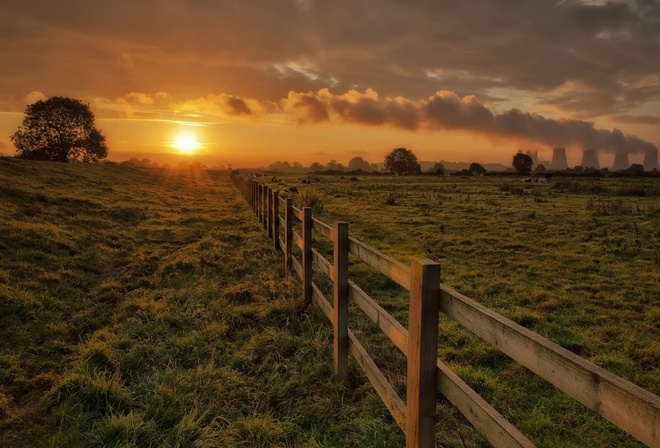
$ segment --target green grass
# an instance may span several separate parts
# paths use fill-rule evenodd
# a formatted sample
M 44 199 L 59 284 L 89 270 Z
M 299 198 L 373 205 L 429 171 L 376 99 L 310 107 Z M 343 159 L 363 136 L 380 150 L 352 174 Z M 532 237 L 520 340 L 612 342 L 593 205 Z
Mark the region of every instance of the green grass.
M 349 221 L 351 235 L 408 264 L 413 257 L 429 257 L 441 263 L 443 283 L 608 370 L 652 392 L 660 395 L 660 218 L 660 183 L 658 179 L 599 179 L 559 178 L 548 184 L 526 184 L 515 178 L 479 177 L 360 177 L 358 181 L 334 176 L 321 176 L 311 187 L 316 204 L 314 216 L 331 225 L 336 220 Z M 637 447 L 641 444 L 446 318 L 441 318 L 439 357 L 539 446 Z M 360 319 L 360 310 L 351 309 L 351 324 L 401 394 L 405 395 L 405 363 L 374 327 Z M 351 274 L 354 280 L 402 323 L 407 323 L 406 292 L 352 259 Z M 441 401 L 439 407 L 438 439 L 448 446 L 481 446 L 486 443 L 468 427 L 452 407 Z M 329 256 L 331 245 L 319 238 L 316 245 Z M 286 179 L 295 186 L 295 179 Z
M 0 158 L 0 401 L 0 446 L 23 447 L 168 447 L 283 447 L 398 446 L 404 443 L 403 435 L 354 364 L 349 386 L 338 385 L 332 378 L 332 331 L 318 311 L 302 309 L 299 282 L 284 273 L 282 263 L 225 172 L 169 171 L 105 165 L 39 163 Z

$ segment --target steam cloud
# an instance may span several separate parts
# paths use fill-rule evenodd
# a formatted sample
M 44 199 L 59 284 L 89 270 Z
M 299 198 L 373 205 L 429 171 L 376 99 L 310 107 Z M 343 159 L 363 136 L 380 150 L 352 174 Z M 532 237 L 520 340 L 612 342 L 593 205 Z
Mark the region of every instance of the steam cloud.
M 595 128 L 592 122 L 570 119 L 552 119 L 536 114 L 513 109 L 500 113 L 495 112 L 472 96 L 460 97 L 452 92 L 443 90 L 422 101 L 412 101 L 401 97 L 380 99 L 376 92 L 370 89 L 363 93 L 353 90 L 341 95 L 335 95 L 325 88 L 315 92 L 291 92 L 280 104 L 283 110 L 293 114 L 300 123 L 314 123 L 332 121 L 377 126 L 390 126 L 402 129 L 465 130 L 499 137 L 518 138 L 553 147 L 577 146 L 583 149 L 594 148 L 614 153 L 632 153 L 657 151 L 656 146 L 634 135 L 625 134 L 618 129 L 608 130 Z

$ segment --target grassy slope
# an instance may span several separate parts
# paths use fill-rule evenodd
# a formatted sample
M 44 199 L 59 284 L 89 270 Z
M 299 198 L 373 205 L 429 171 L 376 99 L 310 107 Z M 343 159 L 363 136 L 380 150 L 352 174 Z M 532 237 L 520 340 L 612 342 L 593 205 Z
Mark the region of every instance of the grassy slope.
M 360 376 L 352 375 L 350 387 L 340 387 L 332 381 L 331 329 L 317 311 L 300 310 L 299 283 L 283 274 L 280 260 L 271 250 L 260 229 L 224 173 L 172 172 L 107 165 L 52 164 L 0 159 L 0 446 L 201 446 L 310 446 L 398 446 L 404 438 L 376 396 Z
M 312 188 L 320 202 L 314 214 L 327 223 L 342 219 L 350 223 L 351 234 L 407 263 L 413 256 L 427 256 L 442 263 L 443 281 L 448 285 L 572 351 L 654 393 L 660 394 L 660 185 L 657 179 L 555 179 L 551 184 L 523 184 L 516 178 L 396 178 L 362 177 L 357 181 L 324 175 Z M 637 442 L 571 399 L 447 319 L 441 319 L 439 356 L 476 390 L 541 447 L 595 446 L 641 446 Z M 397 294 L 391 283 L 375 280 L 368 270 L 356 263 L 353 267 L 354 279 L 405 325 L 407 315 L 405 294 Z M 437 427 L 442 440 L 449 435 L 446 428 L 462 424 L 450 407 L 439 408 L 441 422 Z M 404 369 L 399 360 L 383 361 L 392 382 L 402 389 Z M 390 356 L 386 348 L 377 359 Z M 355 318 L 354 326 L 363 325 Z

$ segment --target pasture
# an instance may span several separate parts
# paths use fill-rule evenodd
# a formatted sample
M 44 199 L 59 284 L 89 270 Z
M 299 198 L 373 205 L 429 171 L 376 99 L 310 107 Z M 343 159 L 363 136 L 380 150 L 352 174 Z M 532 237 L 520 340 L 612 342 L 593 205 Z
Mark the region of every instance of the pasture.
M 349 365 L 349 385 L 338 385 L 332 378 L 332 331 L 317 308 L 303 309 L 299 281 L 284 272 L 282 260 L 225 172 L 144 169 L 108 164 L 96 165 L 36 163 L 0 157 L 0 446 L 378 447 L 403 446 L 403 435 L 355 364 Z M 298 200 L 314 207 L 313 215 L 326 222 L 349 221 L 350 234 L 407 264 L 415 256 L 426 256 L 442 263 L 443 283 L 658 396 L 660 389 L 660 190 L 658 179 L 556 179 L 548 184 L 524 184 L 515 178 L 320 177 L 320 181 L 302 187 Z M 440 358 L 540 447 L 640 447 L 638 442 L 447 319 L 440 318 Z M 437 435 L 442 447 L 482 447 L 488 444 L 447 401 L 438 396 Z M 354 261 L 350 275 L 404 325 L 408 307 L 402 289 Z M 350 326 L 371 341 L 367 347 L 398 389 L 404 385 L 405 363 L 368 322 L 356 321 Z M 332 247 L 319 238 L 318 243 L 327 255 Z
M 0 159 L 0 447 L 272 447 L 398 446 L 404 439 L 366 382 L 356 377 L 349 387 L 337 385 L 332 378 L 332 337 L 319 314 L 302 309 L 298 283 L 284 272 L 265 237 L 225 172 L 175 171 L 144 169 L 116 165 L 62 164 Z
M 294 198 L 297 204 L 315 206 L 314 216 L 326 222 L 349 221 L 352 235 L 405 262 L 416 256 L 428 256 L 442 263 L 443 282 L 569 350 L 657 394 L 658 390 L 658 309 L 660 294 L 658 287 L 658 181 L 651 179 L 557 179 L 551 184 L 534 183 L 522 184 L 518 178 L 424 178 L 340 177 L 320 176 L 315 184 Z M 586 433 L 592 446 L 623 446 L 625 438 L 615 443 L 599 436 L 599 431 L 607 431 L 607 424 L 579 417 L 579 407 L 562 413 L 542 411 L 549 404 L 538 401 L 545 386 L 514 363 L 447 320 L 440 327 L 440 359 L 448 362 L 462 377 L 510 419 L 523 423 L 519 427 L 529 435 L 542 429 L 544 436 L 532 440 L 543 446 L 580 446 Z M 381 304 L 405 324 L 407 310 L 404 292 L 393 294 L 396 287 L 390 283 L 369 286 L 372 297 L 386 298 Z M 360 263 L 354 263 L 351 275 L 359 285 L 370 280 Z M 402 390 L 402 360 L 388 378 Z M 558 394 L 551 408 L 571 409 L 570 401 Z M 284 178 L 290 185 L 296 185 L 296 179 Z M 381 357 L 392 358 L 385 347 Z

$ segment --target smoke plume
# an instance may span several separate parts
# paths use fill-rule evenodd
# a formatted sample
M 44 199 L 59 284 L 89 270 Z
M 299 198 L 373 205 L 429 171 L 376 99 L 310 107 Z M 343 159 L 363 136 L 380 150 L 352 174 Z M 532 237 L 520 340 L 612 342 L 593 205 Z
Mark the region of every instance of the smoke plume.
M 462 130 L 500 137 L 522 139 L 552 147 L 579 147 L 583 149 L 593 148 L 613 153 L 632 153 L 657 151 L 655 145 L 636 136 L 627 134 L 617 129 L 609 130 L 596 128 L 592 122 L 570 119 L 553 119 L 515 109 L 497 113 L 482 103 L 474 96 L 460 97 L 453 92 L 442 90 L 423 101 L 412 101 L 401 97 L 391 98 L 380 98 L 376 92 L 370 89 L 363 93 L 353 90 L 341 95 L 334 95 L 327 88 L 314 92 L 290 92 L 287 98 L 281 101 L 280 106 L 286 112 L 292 113 L 300 123 L 315 123 L 328 121 L 377 126 L 390 126 L 401 129 Z

